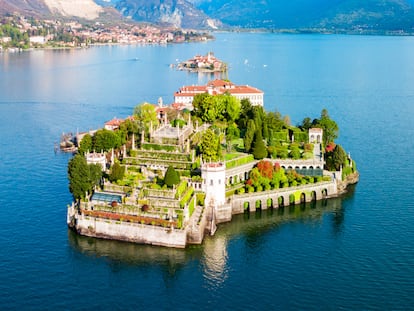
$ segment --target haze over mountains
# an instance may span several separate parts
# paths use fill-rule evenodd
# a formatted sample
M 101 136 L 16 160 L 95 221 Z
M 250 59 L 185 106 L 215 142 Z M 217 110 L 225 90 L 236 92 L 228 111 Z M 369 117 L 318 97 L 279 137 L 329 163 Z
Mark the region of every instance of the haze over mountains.
M 396 32 L 414 33 L 414 0 L 272 0 L 170 0 L 25 0 L 0 0 L 0 13 L 11 12 L 17 12 L 36 15 L 59 14 L 66 16 L 72 15 L 88 19 L 93 19 L 110 9 L 115 9 L 131 20 L 162 24 L 168 24 L 184 28 L 204 28 L 216 29 L 233 27 L 240 28 L 258 28 L 271 29 L 325 31 Z

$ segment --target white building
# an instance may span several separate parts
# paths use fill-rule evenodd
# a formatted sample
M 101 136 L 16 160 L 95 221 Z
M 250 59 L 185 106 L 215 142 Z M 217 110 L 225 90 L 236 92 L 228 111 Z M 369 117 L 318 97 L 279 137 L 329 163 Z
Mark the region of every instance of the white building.
M 249 100 L 253 106 L 264 106 L 264 92 L 254 87 L 246 85 L 236 85 L 231 82 L 222 80 L 214 80 L 203 86 L 184 86 L 178 91 L 174 93 L 174 105 L 178 106 L 192 110 L 192 104 L 194 97 L 199 94 L 207 93 L 211 95 L 216 95 L 228 93 L 240 100 L 245 99 L 249 99 Z
M 323 131 L 323 129 L 319 128 L 310 128 L 309 131 L 309 142 L 312 143 L 322 143 Z
M 106 157 L 105 153 L 98 153 L 94 152 L 92 153 L 86 153 L 85 157 L 88 164 L 97 164 L 101 165 L 102 169 L 102 171 L 105 171 L 106 167 Z
M 30 43 L 38 44 L 42 44 L 42 45 L 46 43 L 46 38 L 43 36 L 31 36 L 30 39 Z
M 215 207 L 223 206 L 225 203 L 225 164 L 222 162 L 216 162 L 214 163 L 204 163 L 201 168 L 201 175 L 203 180 L 202 185 L 202 191 L 206 194 L 205 199 L 205 203 L 207 206 L 211 205 Z

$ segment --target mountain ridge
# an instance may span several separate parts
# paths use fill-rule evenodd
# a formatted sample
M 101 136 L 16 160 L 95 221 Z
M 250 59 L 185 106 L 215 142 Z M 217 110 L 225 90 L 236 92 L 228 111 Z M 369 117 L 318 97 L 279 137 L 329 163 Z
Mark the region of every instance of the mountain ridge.
M 69 17 L 73 16 L 89 20 L 94 20 L 106 14 L 106 20 L 111 19 L 115 22 L 123 17 L 134 21 L 173 26 L 178 28 L 205 29 L 213 30 L 218 29 L 263 29 L 271 31 L 301 31 L 322 32 L 414 34 L 414 0 L 290 0 L 253 0 L 247 1 L 231 0 L 63 0 L 0 0 L 0 14 L 18 13 L 31 16 L 56 16 Z

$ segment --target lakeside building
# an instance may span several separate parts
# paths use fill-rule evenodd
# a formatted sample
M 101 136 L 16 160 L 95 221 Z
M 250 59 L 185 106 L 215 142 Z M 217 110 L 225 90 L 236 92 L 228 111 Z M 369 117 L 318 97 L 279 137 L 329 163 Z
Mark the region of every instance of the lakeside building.
M 248 99 L 253 106 L 264 106 L 264 92 L 257 88 L 247 85 L 237 85 L 229 81 L 221 80 L 217 79 L 209 82 L 203 86 L 198 86 L 194 85 L 190 86 L 185 86 L 181 87 L 178 91 L 174 93 L 174 100 L 173 107 L 180 109 L 187 109 L 192 110 L 193 108 L 192 103 L 195 96 L 199 94 L 207 93 L 210 95 L 216 95 L 228 93 L 240 100 L 244 99 Z

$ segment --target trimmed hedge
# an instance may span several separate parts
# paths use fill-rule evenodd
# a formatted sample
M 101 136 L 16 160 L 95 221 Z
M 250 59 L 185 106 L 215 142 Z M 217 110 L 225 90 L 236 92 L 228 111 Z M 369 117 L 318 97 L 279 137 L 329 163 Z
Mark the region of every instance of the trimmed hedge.
M 228 161 L 225 163 L 226 167 L 226 169 L 228 169 L 246 164 L 254 161 L 254 158 L 252 154 L 246 154 L 245 156 Z

